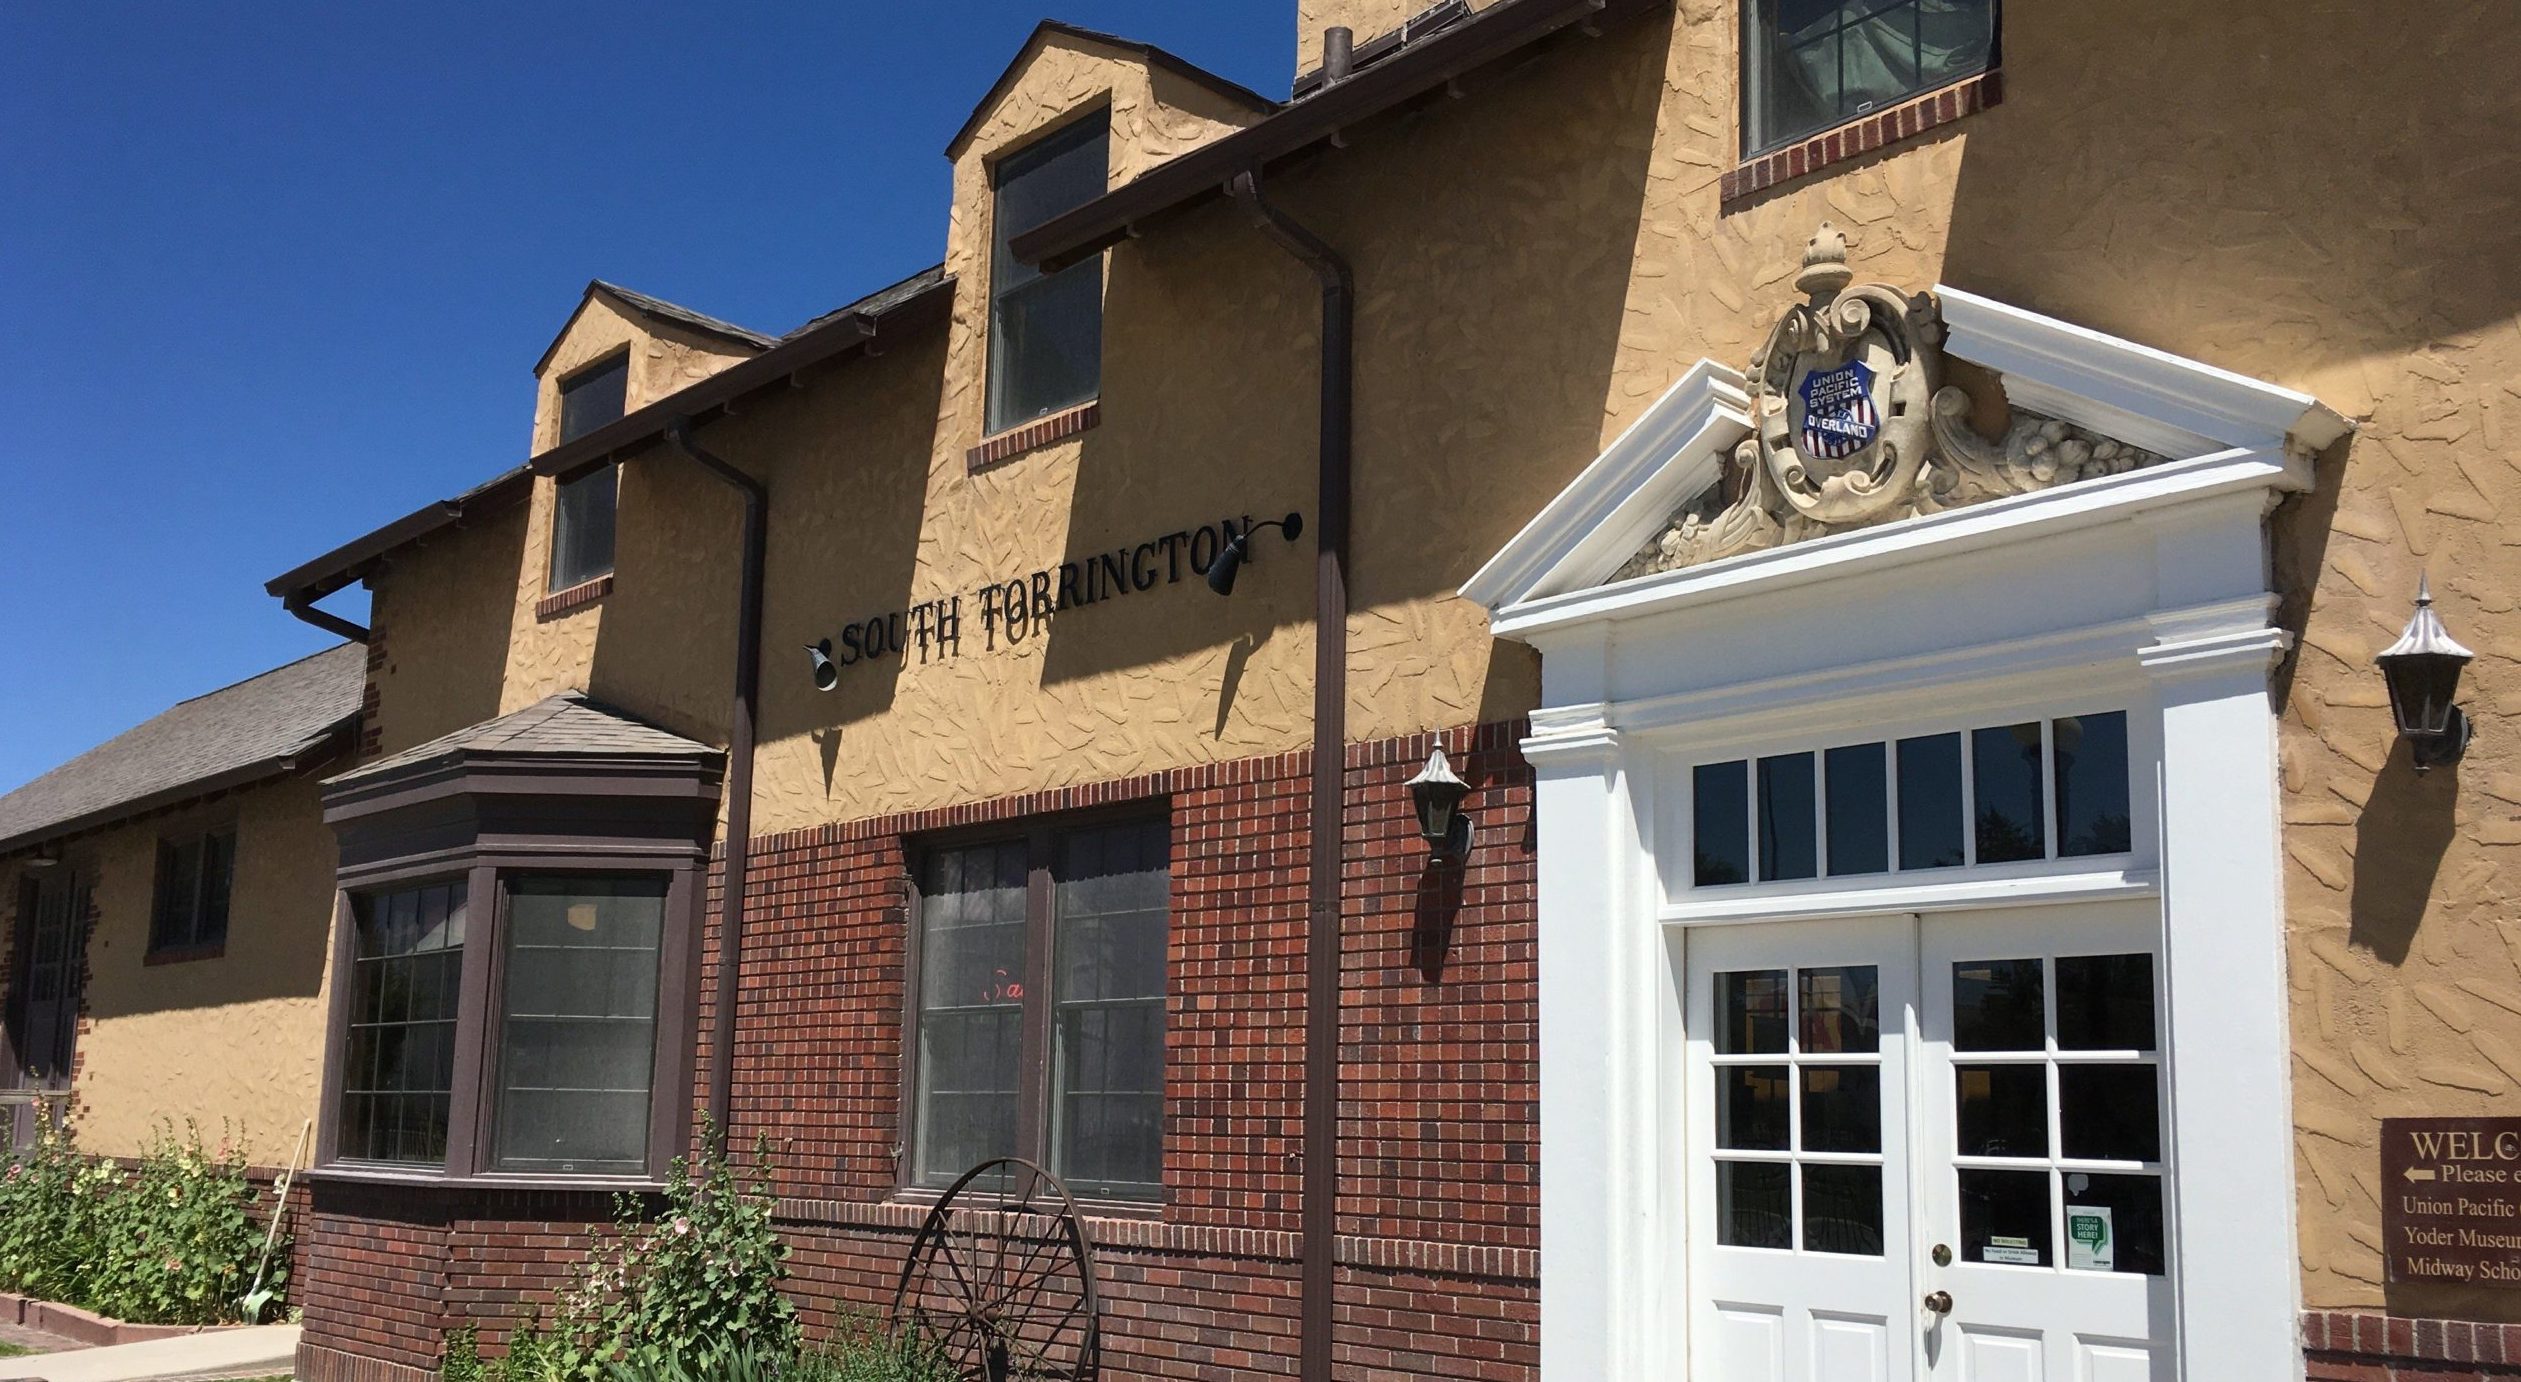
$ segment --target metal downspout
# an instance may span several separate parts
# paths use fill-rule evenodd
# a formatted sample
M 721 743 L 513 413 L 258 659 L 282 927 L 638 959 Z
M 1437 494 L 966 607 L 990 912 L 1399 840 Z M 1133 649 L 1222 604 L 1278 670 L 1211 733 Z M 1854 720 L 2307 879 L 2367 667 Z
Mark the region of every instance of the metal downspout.
M 315 607 L 299 596 L 290 596 L 283 600 L 285 612 L 313 626 L 350 641 L 364 644 L 370 640 L 370 629 Z
M 750 827 L 760 667 L 761 619 L 765 567 L 767 491 L 760 481 L 696 444 L 689 417 L 676 417 L 664 430 L 668 443 L 742 495 L 743 508 L 735 686 L 728 745 L 728 799 L 720 923 L 720 953 L 715 985 L 708 1114 L 720 1138 L 729 1135 L 731 1117 L 734 1040 L 748 878 Z
M 1312 752 L 1301 1232 L 1300 1376 L 1308 1382 L 1330 1382 L 1332 1375 L 1337 1212 L 1342 879 L 1344 847 L 1343 774 L 1347 700 L 1345 686 L 1348 603 L 1344 577 L 1350 522 L 1353 277 L 1348 263 L 1332 247 L 1264 200 L 1257 168 L 1234 175 L 1225 189 L 1258 229 L 1312 271 L 1321 286 L 1321 331 L 1314 734 Z

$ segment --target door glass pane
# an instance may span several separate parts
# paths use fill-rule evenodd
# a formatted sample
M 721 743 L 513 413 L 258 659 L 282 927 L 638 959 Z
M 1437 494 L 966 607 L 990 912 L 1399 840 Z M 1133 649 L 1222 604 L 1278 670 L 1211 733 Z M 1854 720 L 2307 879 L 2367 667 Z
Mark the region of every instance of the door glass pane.
M 1958 962 L 1954 966 L 1953 999 L 1954 1046 L 1957 1050 L 2031 1052 L 2045 1050 L 2044 980 L 2042 962 L 2036 959 Z
M 1748 766 L 1743 760 L 1724 763 L 1698 765 L 1694 770 L 1694 885 L 1702 887 L 1747 882 L 1750 876 Z
M 629 1174 L 644 1169 L 648 1145 L 660 949 L 667 884 L 661 875 L 611 877 L 550 875 L 516 878 L 510 883 L 495 1161 L 502 1169 Z M 432 996 L 415 986 L 410 1005 L 417 1013 Z
M 2132 830 L 2129 800 L 2129 766 L 2125 712 L 2061 718 L 2052 724 L 2057 819 L 2061 855 L 2069 857 L 2127 852 L 2131 847 Z
M 1759 759 L 1760 878 L 1764 881 L 1807 879 L 1817 875 L 1814 758 L 1808 753 Z
M 1827 838 L 1828 871 L 1833 877 L 1882 872 L 1889 868 L 1886 744 L 1876 743 L 1830 749 L 1826 755 Z
M 2160 1160 L 2159 1115 L 2156 1069 L 2150 1065 L 2106 1066 L 2067 1064 L 2059 1066 L 2060 1134 L 2064 1156 L 2076 1159 L 2154 1162 Z
M 2066 956 L 2056 959 L 2059 1047 L 2066 1050 L 2128 1050 L 2150 1052 L 2156 1049 L 2152 956 L 2144 954 L 2094 956 Z
M 1878 973 L 1873 965 L 1802 969 L 1798 971 L 1801 1053 L 1806 1055 L 1842 1053 L 1873 1054 L 1880 1050 Z
M 2046 1171 L 2013 1171 L 1965 1169 L 1958 1172 L 1963 1262 L 2047 1267 L 2051 1262 L 2050 1173 Z
M 2066 1268 L 2159 1276 L 2165 1273 L 2165 1262 L 2161 1179 L 2153 1174 L 2066 1174 Z
M 1716 1090 L 1716 1146 L 1729 1150 L 1785 1150 L 1789 1147 L 1788 1066 L 1779 1065 L 1717 1067 L 1714 1073 Z
M 1716 1163 L 1718 1242 L 1724 1246 L 1789 1249 L 1794 1245 L 1790 1210 L 1792 1166 L 1780 1163 L 1754 1163 L 1720 1161 Z
M 2045 1064 L 1954 1067 L 1959 1155 L 1971 1157 L 2045 1157 L 2048 1153 L 2048 1096 Z
M 1803 1166 L 1803 1245 L 1806 1251 L 1879 1257 L 1883 1251 L 1882 1169 L 1878 1166 Z
M 1781 1054 L 1787 1050 L 1786 972 L 1780 969 L 1716 974 L 1713 979 L 1717 1009 L 1714 1042 L 1716 1052 L 1724 1055 Z
M 1972 745 L 1972 777 L 1976 810 L 1976 861 L 1982 864 L 2043 859 L 2046 855 L 2040 722 L 2032 722 L 1974 731 Z
M 1831 1153 L 1878 1153 L 1882 1150 L 1880 1068 L 1873 1065 L 1845 1066 L 1806 1066 L 1798 1071 L 1803 1085 L 1801 1150 Z
M 1899 868 L 1907 870 L 1961 866 L 1965 861 L 1963 846 L 1963 803 L 1960 740 L 1958 733 L 1899 740 L 1898 749 L 1899 795 Z

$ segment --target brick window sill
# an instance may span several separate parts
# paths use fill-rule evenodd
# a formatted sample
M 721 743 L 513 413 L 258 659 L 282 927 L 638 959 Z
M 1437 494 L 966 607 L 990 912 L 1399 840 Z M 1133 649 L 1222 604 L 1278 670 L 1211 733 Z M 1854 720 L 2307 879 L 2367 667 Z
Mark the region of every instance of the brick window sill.
M 537 620 L 548 620 L 599 603 L 613 592 L 614 576 L 609 573 L 549 594 L 536 602 L 534 613 Z
M 1100 402 L 1097 398 L 987 437 L 967 451 L 967 472 L 976 474 L 1006 463 L 1025 453 L 1079 435 L 1098 426 L 1100 417 Z
M 574 1176 L 568 1175 L 488 1174 L 453 1176 L 421 1168 L 401 1169 L 387 1166 L 346 1163 L 309 1167 L 303 1174 L 309 1180 L 338 1183 L 397 1187 L 411 1189 L 474 1192 L 484 1190 L 535 1190 L 651 1193 L 664 1190 L 664 1182 L 650 1176 Z
M 224 941 L 182 946 L 168 946 L 150 950 L 144 955 L 143 966 L 156 966 L 216 959 L 224 956 Z
M 1901 141 L 1947 125 L 2002 102 L 2001 70 L 1990 70 L 1943 87 L 1893 107 L 1862 116 L 1798 142 L 1743 161 L 1720 179 L 1720 199 L 1726 209 L 1785 183 L 1863 158 Z

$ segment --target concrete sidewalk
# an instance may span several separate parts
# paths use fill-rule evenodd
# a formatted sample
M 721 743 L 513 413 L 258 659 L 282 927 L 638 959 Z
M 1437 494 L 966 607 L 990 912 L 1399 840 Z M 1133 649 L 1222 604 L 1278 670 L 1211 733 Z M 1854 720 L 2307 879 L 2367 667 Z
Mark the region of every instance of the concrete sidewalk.
M 44 1379 L 48 1382 L 136 1382 L 207 1375 L 254 1376 L 291 1374 L 301 1329 L 291 1324 L 210 1331 L 143 1342 L 0 1359 L 0 1379 Z

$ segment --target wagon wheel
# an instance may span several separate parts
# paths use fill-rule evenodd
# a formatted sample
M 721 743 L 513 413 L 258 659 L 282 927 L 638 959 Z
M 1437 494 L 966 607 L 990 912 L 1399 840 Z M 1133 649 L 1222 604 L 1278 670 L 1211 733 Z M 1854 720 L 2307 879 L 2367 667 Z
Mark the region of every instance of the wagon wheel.
M 982 1163 L 956 1180 L 927 1216 L 913 1241 L 899 1281 L 892 1313 L 894 1327 L 937 1345 L 965 1382 L 1092 1382 L 1099 1377 L 1099 1309 L 1094 1262 L 1074 1201 L 1058 1178 L 1027 1160 L 1002 1158 Z

